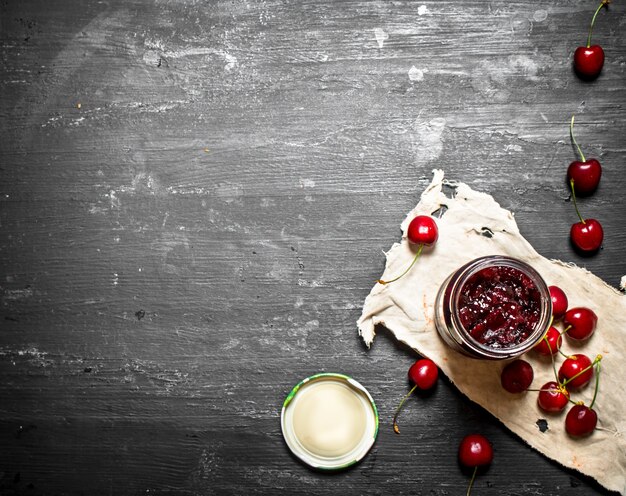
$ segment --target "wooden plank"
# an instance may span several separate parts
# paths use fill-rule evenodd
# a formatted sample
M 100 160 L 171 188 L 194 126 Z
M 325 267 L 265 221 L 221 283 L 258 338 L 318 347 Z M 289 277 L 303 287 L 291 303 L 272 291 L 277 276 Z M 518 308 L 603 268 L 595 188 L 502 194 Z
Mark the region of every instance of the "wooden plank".
M 597 484 L 542 457 L 442 379 L 433 395 L 411 399 L 401 416 L 402 436 L 393 435 L 389 423 L 398 400 L 407 391 L 406 371 L 416 356 L 384 332 L 368 351 L 355 335 L 360 306 L 385 264 L 382 252 L 398 239 L 400 220 L 417 201 L 434 168 L 490 194 L 515 214 L 521 231 L 542 254 L 583 265 L 616 287 L 626 271 L 623 166 L 626 155 L 624 6 L 617 2 L 600 14 L 594 39 L 606 48 L 605 72 L 595 83 L 580 82 L 571 72 L 571 53 L 584 40 L 593 5 L 581 0 L 544 4 L 528 1 L 385 2 L 313 0 L 295 3 L 244 0 L 232 2 L 65 1 L 1 2 L 0 158 L 0 494 L 317 494 L 463 494 L 470 477 L 458 468 L 455 448 L 465 432 L 480 431 L 491 437 L 497 451 L 493 466 L 475 482 L 477 495 L 608 494 Z M 283 398 L 298 380 L 318 371 L 340 371 L 354 376 L 372 392 L 381 413 L 381 434 L 371 454 L 359 465 L 337 476 L 312 472 L 291 457 L 282 440 L 278 417 Z M 568 244 L 569 225 L 576 220 L 564 178 L 566 166 L 576 157 L 567 133 L 570 115 L 577 114 L 576 135 L 586 153 L 603 161 L 604 177 L 596 195 L 580 200 L 584 215 L 602 220 L 606 234 L 603 250 L 596 257 L 580 258 Z M 601 402 L 619 392 L 601 391 Z

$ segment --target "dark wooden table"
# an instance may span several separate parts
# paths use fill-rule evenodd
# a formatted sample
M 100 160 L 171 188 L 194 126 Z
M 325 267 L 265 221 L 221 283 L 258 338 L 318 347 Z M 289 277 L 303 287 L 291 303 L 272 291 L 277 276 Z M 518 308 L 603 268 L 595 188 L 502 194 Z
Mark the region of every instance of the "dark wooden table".
M 626 52 L 624 2 L 617 2 L 599 15 L 594 39 L 606 48 L 605 72 L 593 83 L 579 81 L 570 68 L 573 50 L 585 41 L 588 24 L 597 3 L 590 1 L 338 1 L 276 2 L 272 1 L 4 0 L 0 3 L 1 41 L 0 122 L 0 494 L 57 495 L 464 494 L 469 478 L 456 464 L 458 439 L 472 430 L 487 434 L 495 446 L 495 463 L 475 484 L 476 495 L 575 495 L 606 494 L 595 482 L 545 459 L 442 378 L 434 395 L 409 401 L 402 415 L 402 436 L 393 435 L 390 424 L 394 408 L 407 389 L 406 371 L 416 356 L 382 330 L 371 351 L 362 345 L 355 328 L 363 300 L 384 267 L 383 251 L 400 237 L 399 223 L 417 201 L 434 168 L 490 194 L 514 213 L 522 232 L 541 254 L 583 265 L 616 287 L 625 273 Z M 353 376 L 369 389 L 381 410 L 381 431 L 374 449 L 360 465 L 337 475 L 314 473 L 291 458 L 280 435 L 279 414 L 284 396 L 297 381 L 318 371 L 340 371 Z M 587 259 L 574 253 L 568 242 L 569 227 L 576 219 L 564 178 L 566 167 L 576 157 L 567 132 L 570 115 L 577 114 L 576 135 L 585 152 L 602 160 L 605 172 L 598 193 L 579 202 L 584 215 L 602 220 L 606 233 L 603 251 Z

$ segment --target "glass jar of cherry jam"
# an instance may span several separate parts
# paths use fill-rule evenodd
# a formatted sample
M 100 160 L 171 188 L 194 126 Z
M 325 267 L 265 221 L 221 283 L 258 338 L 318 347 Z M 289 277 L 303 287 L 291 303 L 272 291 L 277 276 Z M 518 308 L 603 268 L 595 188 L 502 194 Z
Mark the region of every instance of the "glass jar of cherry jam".
M 536 270 L 523 261 L 510 257 L 493 255 L 476 259 L 461 267 L 447 278 L 439 290 L 435 304 L 435 320 L 438 333 L 450 347 L 470 357 L 485 359 L 505 359 L 519 356 L 533 347 L 543 336 L 549 327 L 552 308 L 548 286 Z

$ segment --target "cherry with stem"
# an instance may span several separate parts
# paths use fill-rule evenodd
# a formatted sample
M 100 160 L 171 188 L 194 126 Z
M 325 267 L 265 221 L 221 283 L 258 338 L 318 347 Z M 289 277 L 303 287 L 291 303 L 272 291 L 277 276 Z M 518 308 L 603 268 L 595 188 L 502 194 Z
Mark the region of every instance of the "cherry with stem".
M 539 392 L 537 402 L 540 408 L 546 412 L 551 413 L 557 413 L 562 412 L 570 400 L 570 395 L 567 389 L 557 382 L 552 381 L 543 385 L 541 389 L 537 390 Z
M 543 385 L 539 392 L 537 401 L 540 408 L 545 411 L 551 413 L 557 413 L 562 411 L 570 400 L 570 395 L 567 389 L 559 381 L 554 354 L 550 354 L 551 361 L 554 374 L 556 381 L 549 382 Z
M 584 219 L 580 213 L 577 205 L 574 184 L 574 179 L 570 179 L 570 185 L 572 193 L 572 197 L 575 209 L 580 221 L 572 225 L 570 231 L 570 238 L 574 246 L 583 253 L 590 254 L 596 252 L 601 247 L 603 239 L 603 229 L 599 221 L 592 219 Z
M 594 311 L 585 307 L 576 307 L 567 311 L 564 317 L 564 325 L 568 325 L 567 326 L 563 333 L 567 332 L 568 337 L 574 340 L 580 341 L 589 339 L 593 334 L 596 328 L 598 318 Z
M 398 276 L 390 280 L 384 280 L 380 279 L 376 281 L 384 286 L 401 278 L 408 273 L 418 260 L 423 250 L 424 246 L 429 246 L 434 244 L 438 238 L 438 228 L 436 222 L 432 217 L 424 215 L 419 215 L 414 218 L 409 225 L 407 231 L 407 236 L 408 240 L 411 244 L 418 245 L 417 251 L 410 265 Z
M 602 8 L 608 6 L 611 0 L 602 0 L 595 11 L 590 24 L 586 46 L 580 46 L 575 50 L 574 57 L 574 68 L 576 72 L 582 79 L 589 80 L 595 79 L 600 73 L 603 67 L 605 57 L 603 49 L 600 45 L 591 45 L 592 32 L 598 14 Z
M 396 434 L 401 434 L 397 423 L 397 417 L 403 405 L 415 390 L 419 389 L 424 391 L 432 389 L 436 384 L 438 376 L 438 369 L 435 363 L 429 359 L 425 358 L 416 361 L 409 369 L 408 374 L 409 380 L 413 385 L 412 389 L 402 399 L 395 412 L 393 419 L 393 429 Z
M 580 160 L 572 161 L 567 170 L 567 177 L 568 181 L 574 181 L 576 193 L 580 195 L 588 195 L 594 192 L 598 188 L 602 173 L 602 168 L 600 163 L 597 159 L 593 158 L 587 160 L 575 138 L 573 130 L 575 117 L 573 114 L 569 126 L 570 137 L 577 150 Z
M 592 363 L 586 355 L 576 354 L 569 357 L 563 363 L 559 369 L 558 378 L 560 384 L 565 388 L 568 384 L 572 388 L 582 388 L 587 385 L 593 375 L 593 367 L 602 360 L 602 355 L 597 355 Z
M 463 466 L 474 469 L 467 491 L 466 496 L 470 496 L 472 487 L 476 477 L 479 467 L 487 466 L 491 464 L 493 460 L 493 449 L 491 444 L 487 438 L 480 434 L 470 434 L 463 438 L 459 446 L 459 461 Z

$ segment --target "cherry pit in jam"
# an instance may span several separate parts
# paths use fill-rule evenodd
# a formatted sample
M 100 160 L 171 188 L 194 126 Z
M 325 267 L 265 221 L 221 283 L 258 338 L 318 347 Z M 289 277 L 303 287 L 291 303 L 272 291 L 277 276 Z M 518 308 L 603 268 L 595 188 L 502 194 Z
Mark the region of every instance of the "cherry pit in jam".
M 549 327 L 551 311 L 551 299 L 548 287 L 536 270 L 521 260 L 503 256 L 489 256 L 473 260 L 450 275 L 440 288 L 435 305 L 435 319 L 437 330 L 444 341 L 454 349 L 473 358 L 494 359 L 505 359 L 521 355 L 533 347 L 542 337 Z

